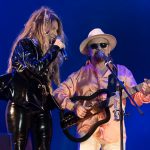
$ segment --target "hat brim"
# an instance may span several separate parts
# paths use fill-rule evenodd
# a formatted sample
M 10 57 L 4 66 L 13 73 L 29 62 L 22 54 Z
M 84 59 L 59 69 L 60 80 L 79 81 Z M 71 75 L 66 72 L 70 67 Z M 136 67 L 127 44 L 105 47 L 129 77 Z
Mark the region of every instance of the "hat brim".
M 112 51 L 115 47 L 117 42 L 115 37 L 109 34 L 100 34 L 98 35 L 97 35 L 89 37 L 82 41 L 79 48 L 81 53 L 85 55 L 88 55 L 89 53 L 87 46 L 90 41 L 94 39 L 103 38 L 107 39 L 109 43 L 110 50 Z

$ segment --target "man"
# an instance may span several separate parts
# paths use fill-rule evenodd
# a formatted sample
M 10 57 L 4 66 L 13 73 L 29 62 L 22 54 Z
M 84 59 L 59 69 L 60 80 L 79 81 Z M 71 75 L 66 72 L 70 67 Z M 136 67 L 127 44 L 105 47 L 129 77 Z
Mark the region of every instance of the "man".
M 101 29 L 97 28 L 91 31 L 86 39 L 81 43 L 80 48 L 80 52 L 85 55 L 89 56 L 90 59 L 87 61 L 86 65 L 76 72 L 72 73 L 67 80 L 62 83 L 59 88 L 54 91 L 54 95 L 56 99 L 62 108 L 70 110 L 75 111 L 78 117 L 82 118 L 86 115 L 88 111 L 86 103 L 89 103 L 89 101 L 84 101 L 84 104 L 79 102 L 80 103 L 74 103 L 69 99 L 75 94 L 84 96 L 88 96 L 100 89 L 104 89 L 108 88 L 108 81 L 111 74 L 110 70 L 106 67 L 105 63 L 104 58 L 110 58 L 110 53 L 115 47 L 117 42 L 115 37 L 109 34 L 105 34 Z M 120 150 L 120 124 L 114 113 L 118 104 L 117 101 L 117 105 L 110 107 L 111 118 L 108 122 L 99 126 L 91 137 L 87 140 L 81 143 L 80 144 L 80 150 L 100 150 L 100 148 L 103 150 Z M 130 70 L 125 67 L 126 66 L 121 65 L 117 65 L 114 68 L 110 63 L 110 67 L 114 70 L 118 70 L 116 72 L 120 80 L 123 81 L 125 86 L 129 88 L 136 86 L 136 82 Z M 136 93 L 134 96 L 134 99 L 138 105 L 142 105 L 144 103 L 150 103 L 150 84 L 145 82 L 142 87 L 141 91 Z M 78 127 L 78 133 L 81 135 L 88 130 L 91 123 L 95 122 L 104 118 L 105 114 L 104 112 L 101 112 L 96 115 L 80 123 Z M 107 99 L 107 94 L 105 93 L 100 95 L 100 99 L 103 101 Z M 124 137 L 124 148 L 125 146 L 126 138 L 125 127 L 123 131 Z M 123 100 L 123 108 L 125 108 L 125 100 Z

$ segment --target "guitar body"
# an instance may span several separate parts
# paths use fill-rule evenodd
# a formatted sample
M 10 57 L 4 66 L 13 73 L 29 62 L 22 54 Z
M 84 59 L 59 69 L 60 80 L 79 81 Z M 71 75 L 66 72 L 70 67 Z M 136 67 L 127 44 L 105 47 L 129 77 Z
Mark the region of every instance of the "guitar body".
M 84 118 L 79 118 L 74 112 L 70 111 L 62 110 L 60 113 L 60 123 L 64 133 L 69 139 L 75 142 L 82 142 L 86 140 L 94 133 L 98 126 L 99 126 L 109 121 L 110 119 L 110 113 L 108 105 L 109 101 L 109 98 L 108 99 L 104 101 L 100 101 L 91 107 L 93 108 L 89 110 Z M 78 126 L 81 123 L 103 111 L 104 113 L 105 111 L 105 118 L 102 120 L 98 121 L 92 125 L 91 126 L 87 133 L 86 133 L 83 135 L 79 135 L 77 134 Z M 83 100 L 91 101 L 97 97 L 101 94 L 105 93 L 109 96 L 109 93 L 107 89 L 101 89 L 103 90 L 99 90 L 90 96 L 78 96 L 71 98 L 73 102 L 74 101 L 85 101 Z
M 101 124 L 107 123 L 110 119 L 110 112 L 109 107 L 105 107 L 107 108 L 104 108 L 104 110 L 106 114 L 106 115 L 105 119 L 98 121 L 94 124 L 92 125 L 88 131 L 88 132 L 83 135 L 82 136 L 77 134 L 77 129 L 78 123 L 84 121 L 84 118 L 83 120 L 78 117 L 73 113 L 72 112 L 68 113 L 63 113 L 62 111 L 60 115 L 61 117 L 59 118 L 63 119 L 61 121 L 61 126 L 65 135 L 71 140 L 74 142 L 84 142 L 86 140 L 94 133 L 98 126 L 103 125 Z M 94 116 L 93 114 L 91 117 Z M 71 130 L 69 129 L 72 128 Z
M 101 101 L 101 100 L 96 103 L 94 104 L 96 105 L 91 106 L 91 108 L 88 112 L 86 116 L 83 118 L 79 118 L 74 112 L 68 111 L 64 111 L 64 110 L 60 112 L 60 123 L 64 133 L 69 139 L 75 142 L 82 142 L 86 140 L 94 133 L 98 126 L 99 126 L 109 121 L 110 119 L 110 112 L 109 107 L 111 107 L 114 103 L 114 97 L 116 97 L 115 92 L 113 96 L 112 92 L 111 95 L 107 89 L 102 89 L 97 91 L 96 92 L 89 96 L 77 96 L 70 98 L 73 102 L 79 102 L 86 101 L 90 102 L 96 99 L 99 99 L 99 96 L 104 93 L 107 94 L 107 98 L 105 101 Z M 93 123 L 88 131 L 83 135 L 79 135 L 77 134 L 78 126 L 85 121 L 95 116 L 102 111 L 105 112 L 105 117 L 104 119 Z M 132 95 L 141 90 L 143 83 L 140 84 L 134 87 L 128 89 L 128 93 L 131 95 Z M 124 99 L 128 97 L 128 95 L 123 90 L 122 95 L 122 99 Z M 149 84 L 150 80 L 145 81 Z

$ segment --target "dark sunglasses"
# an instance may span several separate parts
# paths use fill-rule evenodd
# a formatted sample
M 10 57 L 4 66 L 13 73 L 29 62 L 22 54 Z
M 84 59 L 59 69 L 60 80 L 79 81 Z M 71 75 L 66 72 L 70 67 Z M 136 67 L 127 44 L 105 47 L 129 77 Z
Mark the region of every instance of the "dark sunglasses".
M 89 47 L 93 49 L 98 49 L 99 45 L 101 48 L 106 48 L 108 45 L 108 43 L 94 43 L 89 46 Z

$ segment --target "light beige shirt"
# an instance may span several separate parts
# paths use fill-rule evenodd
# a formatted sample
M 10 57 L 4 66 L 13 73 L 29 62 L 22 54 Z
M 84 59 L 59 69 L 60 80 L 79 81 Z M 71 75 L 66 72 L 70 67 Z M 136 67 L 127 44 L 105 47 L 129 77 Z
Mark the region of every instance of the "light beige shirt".
M 108 69 L 106 72 L 103 76 L 100 75 L 95 67 L 90 63 L 88 63 L 88 64 L 84 66 L 79 70 L 78 71 L 71 74 L 66 81 L 63 82 L 58 89 L 55 90 L 53 94 L 60 105 L 63 109 L 67 109 L 71 110 L 73 108 L 74 104 L 69 98 L 73 96 L 75 94 L 84 96 L 88 96 L 100 89 L 106 89 L 108 84 L 108 76 L 110 75 L 110 71 Z M 108 122 L 104 124 L 99 126 L 93 135 L 97 141 L 98 140 L 101 143 L 110 143 L 115 142 L 120 140 L 120 126 L 119 121 L 114 120 L 114 115 L 113 110 L 114 112 L 114 108 L 113 105 L 110 109 L 111 114 L 111 118 Z M 136 85 L 136 82 L 130 70 L 125 67 L 125 66 L 121 65 L 117 65 L 118 71 L 118 76 L 121 81 L 123 81 L 125 86 L 130 88 Z M 79 124 L 78 128 L 78 132 L 81 134 L 86 133 L 93 124 L 100 120 L 104 119 L 106 113 L 102 112 L 90 118 Z M 142 105 L 142 103 L 148 103 L 150 100 L 150 98 L 146 99 L 147 98 L 143 98 L 143 94 L 141 92 L 137 92 L 134 97 L 136 102 L 138 105 Z M 124 140 L 126 140 L 126 136 L 125 127 L 124 128 Z M 123 108 L 125 108 L 125 103 L 123 103 Z

